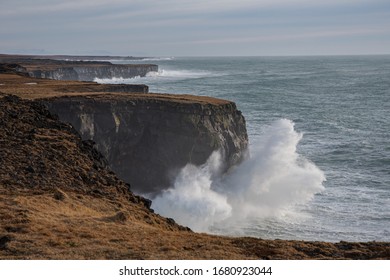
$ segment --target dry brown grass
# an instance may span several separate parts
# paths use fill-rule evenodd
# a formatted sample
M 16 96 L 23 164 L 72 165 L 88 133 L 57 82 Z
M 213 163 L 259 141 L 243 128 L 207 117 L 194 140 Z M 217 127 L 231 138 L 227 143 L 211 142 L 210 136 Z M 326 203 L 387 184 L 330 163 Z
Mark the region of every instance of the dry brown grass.
M 98 84 L 93 82 L 63 81 L 31 78 L 14 74 L 0 74 L 0 93 L 17 95 L 22 98 L 31 100 L 67 96 L 90 96 L 96 98 L 116 98 L 130 100 L 155 100 L 171 102 L 175 102 L 183 104 L 192 104 L 196 103 L 201 104 L 224 105 L 233 103 L 229 101 L 205 96 L 201 96 L 178 94 L 164 94 L 148 93 L 150 94 L 134 93 L 109 92 L 109 89 L 105 90 L 109 86 Z
M 362 259 L 381 258 L 388 259 L 390 255 L 389 243 L 336 243 L 269 240 L 264 240 L 252 238 L 233 238 L 196 233 L 167 228 L 164 220 L 156 216 L 152 216 L 142 207 L 130 204 L 125 201 L 115 201 L 67 192 L 65 200 L 57 200 L 52 193 L 34 195 L 19 192 L 10 202 L 10 194 L 0 195 L 2 228 L 0 236 L 8 236 L 10 239 L 5 248 L 0 250 L 0 259 L 185 259 L 336 259 L 355 258 Z
M 390 243 L 382 242 L 351 243 L 347 242 L 334 243 L 272 240 L 265 240 L 253 238 L 234 238 L 194 233 L 176 224 L 170 220 L 155 214 L 147 207 L 147 201 L 128 192 L 128 186 L 105 167 L 98 153 L 80 138 L 70 126 L 62 123 L 48 113 L 40 104 L 14 98 L 0 98 L 0 259 L 345 259 L 390 259 Z M 11 75 L 10 79 L 20 79 Z
M 67 198 L 62 201 L 56 200 L 51 194 L 33 195 L 19 195 L 15 198 L 13 207 L 2 205 L 9 212 L 21 211 L 26 214 L 23 230 L 6 234 L 12 238 L 7 245 L 7 250 L 0 251 L 0 257 L 4 258 L 61 259 L 149 259 L 174 259 L 243 258 L 238 249 L 226 251 L 226 247 L 230 242 L 226 240 L 216 242 L 210 236 L 175 230 L 169 230 L 157 216 L 151 216 L 143 209 L 128 204 L 121 207 L 117 207 L 117 202 L 67 193 Z M 17 216 L 7 222 L 7 224 L 14 224 L 19 221 Z M 126 218 L 117 219 L 118 213 L 122 213 Z

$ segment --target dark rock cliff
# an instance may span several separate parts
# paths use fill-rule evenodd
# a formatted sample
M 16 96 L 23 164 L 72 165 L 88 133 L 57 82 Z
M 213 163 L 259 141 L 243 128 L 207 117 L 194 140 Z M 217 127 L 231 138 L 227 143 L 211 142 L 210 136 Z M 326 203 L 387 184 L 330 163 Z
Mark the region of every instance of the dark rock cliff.
M 140 97 L 133 96 L 69 97 L 54 98 L 44 100 L 50 111 L 58 114 L 61 120 L 71 123 L 80 133 L 84 139 L 91 139 L 97 143 L 97 148 L 107 158 L 111 168 L 124 180 L 131 183 L 133 189 L 140 193 L 155 193 L 170 186 L 178 171 L 189 162 L 198 165 L 205 162 L 214 150 L 220 150 L 224 158 L 224 164 L 223 171 L 240 162 L 246 154 L 248 141 L 245 122 L 244 118 L 233 102 L 220 100 L 216 103 L 192 100 L 185 100 L 185 97 L 147 94 Z
M 158 65 L 152 64 L 113 64 L 107 61 L 84 61 L 68 59 L 64 60 L 52 59 L 55 58 L 66 58 L 62 56 L 47 56 L 46 58 L 37 56 L 19 56 L 1 55 L 0 53 L 0 64 L 6 65 L 7 71 L 11 70 L 14 72 L 27 74 L 32 77 L 37 78 L 44 78 L 58 80 L 67 80 L 92 81 L 96 78 L 104 78 L 108 79 L 116 77 L 117 78 L 133 78 L 138 76 L 143 77 L 148 73 L 158 71 Z M 78 59 L 96 59 L 99 57 L 77 57 L 69 56 L 69 58 Z M 103 57 L 100 59 L 104 59 L 108 57 Z
M 18 64 L 12 63 L 0 63 L 0 74 L 12 74 L 17 73 L 21 74 L 22 73 L 26 76 L 28 76 L 27 71 L 25 68 Z
M 119 179 L 109 168 L 103 155 L 95 149 L 90 141 L 83 141 L 78 133 L 71 125 L 60 122 L 57 116 L 53 115 L 40 103 L 21 99 L 16 96 L 9 95 L 0 98 L 0 186 L 11 191 L 31 189 L 36 192 L 61 190 L 66 191 L 71 191 L 114 199 L 120 195 L 131 202 L 140 203 L 149 209 L 150 201 L 146 199 L 132 194 L 129 190 L 129 185 Z
M 90 141 L 82 141 L 72 127 L 59 121 L 40 104 L 12 96 L 0 98 L 0 260 L 22 259 L 20 260 L 41 259 L 71 260 L 76 259 L 154 259 L 228 259 L 339 259 L 357 259 L 362 260 L 375 259 L 390 260 L 390 242 L 346 242 L 342 241 L 337 243 L 300 241 L 267 240 L 245 237 L 236 238 L 194 233 L 183 227 L 176 224 L 172 219 L 159 216 L 149 209 L 150 201 L 129 192 L 127 184 L 119 179 L 106 165 L 100 154 L 92 146 Z
M 158 66 L 150 64 L 146 65 L 117 65 L 110 64 L 106 65 L 77 65 L 69 67 L 61 67 L 53 69 L 42 69 L 28 70 L 29 76 L 37 78 L 45 78 L 59 80 L 71 80 L 88 81 L 92 81 L 96 78 L 102 79 L 103 78 L 109 79 L 114 77 L 119 78 L 133 78 L 139 76 L 143 77 L 149 72 L 154 72 L 158 71 Z

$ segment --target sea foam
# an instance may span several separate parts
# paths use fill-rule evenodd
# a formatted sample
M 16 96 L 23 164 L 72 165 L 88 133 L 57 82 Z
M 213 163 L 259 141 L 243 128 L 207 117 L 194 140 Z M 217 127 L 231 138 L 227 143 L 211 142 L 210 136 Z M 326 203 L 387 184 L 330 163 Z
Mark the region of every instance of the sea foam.
M 160 69 L 159 71 L 155 71 L 149 72 L 144 77 L 138 76 L 130 78 L 117 77 L 109 78 L 95 78 L 94 81 L 95 82 L 103 84 L 117 84 L 124 83 L 122 84 L 143 83 L 152 83 L 158 81 L 171 81 L 189 79 L 197 79 L 207 77 L 209 77 L 217 74 L 207 71 L 185 70 L 176 70 Z
M 297 205 L 306 203 L 312 199 L 316 193 L 321 192 L 324 188 L 322 184 L 325 179 L 324 173 L 313 163 L 297 153 L 297 146 L 303 135 L 295 131 L 293 121 L 282 119 L 275 122 L 263 131 L 262 135 L 251 146 L 251 157 L 225 175 L 219 177 L 219 168 L 222 162 L 221 154 L 217 151 L 212 154 L 206 163 L 200 166 L 196 166 L 189 164 L 184 167 L 177 177 L 172 187 L 158 195 L 153 202 L 153 207 L 158 213 L 175 219 L 178 223 L 188 226 L 196 231 L 208 232 L 214 227 L 230 229 L 228 227 L 237 221 L 256 218 L 265 218 L 279 215 Z

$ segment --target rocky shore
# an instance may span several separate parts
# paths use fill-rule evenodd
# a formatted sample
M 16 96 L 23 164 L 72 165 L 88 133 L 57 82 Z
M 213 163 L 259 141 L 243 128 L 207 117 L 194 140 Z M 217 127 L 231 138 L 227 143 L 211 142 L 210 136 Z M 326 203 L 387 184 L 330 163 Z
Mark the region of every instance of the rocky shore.
M 184 95 L 164 95 L 149 93 L 145 85 L 101 85 L 89 82 L 67 81 L 57 81 L 31 77 L 31 73 L 16 68 L 27 68 L 20 61 L 6 62 L 0 68 L 0 259 L 390 259 L 390 242 L 342 242 L 336 243 L 235 238 L 195 233 L 188 228 L 176 224 L 174 220 L 154 214 L 152 201 L 133 194 L 132 190 L 139 188 L 152 192 L 158 190 L 154 181 L 160 178 L 163 183 L 165 172 L 152 165 L 147 174 L 156 171 L 154 177 L 144 175 L 135 179 L 134 174 L 127 178 L 123 176 L 139 165 L 147 169 L 147 162 L 139 158 L 141 152 L 166 162 L 176 153 L 181 155 L 176 161 L 178 169 L 184 162 L 202 163 L 214 149 L 222 149 L 225 155 L 226 169 L 242 160 L 245 155 L 247 140 L 244 118 L 232 102 L 212 98 Z M 131 168 L 124 170 L 119 169 L 123 162 L 132 163 Z M 129 152 L 124 156 L 119 152 L 129 148 Z M 124 136 L 127 140 L 121 143 Z

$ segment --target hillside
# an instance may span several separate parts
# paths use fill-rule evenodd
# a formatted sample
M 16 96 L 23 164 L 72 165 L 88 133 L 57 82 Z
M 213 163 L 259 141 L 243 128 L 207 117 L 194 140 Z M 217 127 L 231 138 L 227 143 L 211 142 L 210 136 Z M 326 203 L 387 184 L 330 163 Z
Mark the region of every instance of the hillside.
M 5 96 L 0 99 L 0 259 L 346 259 L 390 259 L 390 244 L 382 242 L 352 243 L 348 242 L 333 243 L 273 240 L 266 240 L 251 238 L 234 238 L 195 233 L 187 228 L 178 225 L 171 219 L 159 216 L 150 209 L 150 201 L 131 193 L 131 187 L 122 181 L 110 170 L 101 154 L 95 150 L 91 141 L 83 141 L 71 125 L 62 123 L 38 102 L 21 99 L 15 96 Z

